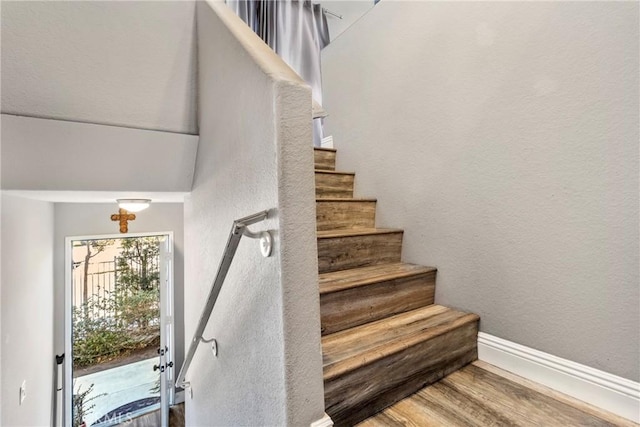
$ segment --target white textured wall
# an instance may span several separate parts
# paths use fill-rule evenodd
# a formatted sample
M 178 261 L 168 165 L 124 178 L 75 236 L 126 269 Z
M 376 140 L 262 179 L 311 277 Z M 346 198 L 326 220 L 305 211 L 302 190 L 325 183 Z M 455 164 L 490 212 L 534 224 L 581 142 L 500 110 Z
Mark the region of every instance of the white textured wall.
M 110 215 L 117 212 L 118 208 L 115 202 L 110 204 L 96 203 L 54 203 L 55 218 L 54 279 L 54 347 L 58 355 L 64 352 L 64 343 L 65 271 L 64 267 L 65 257 L 65 237 L 96 235 L 110 235 L 119 234 L 118 223 L 110 220 Z M 149 208 L 136 214 L 136 220 L 129 222 L 129 233 L 154 232 L 174 232 L 174 283 L 175 347 L 174 352 L 176 365 L 180 366 L 183 360 L 184 350 L 184 240 L 183 203 L 152 203 Z
M 2 237 L 1 224 L 0 226 L 0 423 L 2 419 L 2 378 L 2 341 L 1 337 L 2 325 L 2 286 L 1 288 L 2 281 L 1 277 L 2 271 Z M 0 134 L 0 188 L 2 188 L 1 184 L 2 178 L 1 180 L 2 170 L 1 161 L 2 143 L 1 132 Z M 0 214 L 2 207 L 2 198 L 0 195 Z M 1 84 L 0 86 L 0 100 L 1 98 Z M 1 4 L 0 6 L 0 15 L 1 13 Z M 0 71 L 1 69 L 1 62 L 0 64 Z M 1 223 L 1 217 L 0 222 Z
M 248 238 L 242 239 L 204 336 L 218 339 L 219 353 L 215 359 L 207 345 L 200 344 L 187 378 L 192 384 L 193 397 L 186 400 L 186 425 L 304 426 L 322 417 L 324 405 L 322 378 L 315 228 L 310 89 L 223 4 L 202 2 L 197 5 L 199 58 L 199 109 L 200 139 L 192 194 L 185 200 L 185 245 L 186 249 L 185 328 L 188 344 L 194 331 L 222 255 L 233 220 L 266 209 L 275 209 L 268 220 L 252 226 L 253 230 L 273 229 L 276 242 L 272 258 L 262 258 L 257 242 Z
M 53 216 L 53 205 L 49 203 L 2 195 L 1 229 L 2 243 L 2 265 L 1 290 L 3 303 L 1 328 L 2 352 L 1 362 L 2 414 L 0 424 L 4 426 L 45 426 L 51 424 L 52 379 L 54 362 L 53 341 Z M 19 405 L 19 388 L 26 379 L 26 399 Z
M 1 15 L 2 59 L 2 113 L 187 133 L 197 133 L 195 74 L 195 1 L 3 1 Z
M 638 117 L 638 19 L 638 2 L 396 2 L 384 0 L 324 51 L 323 58 L 327 134 L 335 135 L 339 169 L 356 170 L 356 194 L 379 198 L 378 225 L 405 228 L 404 260 L 438 267 L 436 302 L 480 313 L 482 331 L 637 381 L 640 377 L 639 340 Z
M 327 13 L 327 22 L 331 41 L 337 38 L 355 22 L 371 9 L 374 5 L 374 0 L 326 0 L 321 2 L 321 6 L 342 17 L 341 19 Z

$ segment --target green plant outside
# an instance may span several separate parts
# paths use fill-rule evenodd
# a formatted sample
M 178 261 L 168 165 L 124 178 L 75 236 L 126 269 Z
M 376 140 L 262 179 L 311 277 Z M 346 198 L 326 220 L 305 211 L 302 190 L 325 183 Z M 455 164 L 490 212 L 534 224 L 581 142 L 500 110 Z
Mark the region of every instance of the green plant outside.
M 93 392 L 94 384 L 91 384 L 85 391 L 81 391 L 81 386 L 79 386 L 77 390 L 74 391 L 73 398 L 73 419 L 72 421 L 73 427 L 82 427 L 85 423 L 85 417 L 91 413 L 95 406 L 92 401 L 106 395 L 106 393 L 99 394 L 94 396 L 88 396 Z M 74 390 L 75 388 L 75 381 L 74 383 Z
M 160 321 L 159 310 L 159 265 L 157 261 L 159 254 L 159 239 L 156 236 L 122 240 L 122 254 L 117 258 L 118 273 L 115 291 L 107 293 L 101 297 L 94 294 L 81 305 L 73 307 L 72 317 L 73 325 L 73 354 L 74 370 L 123 357 L 134 351 L 159 344 Z M 100 316 L 94 315 L 101 312 Z

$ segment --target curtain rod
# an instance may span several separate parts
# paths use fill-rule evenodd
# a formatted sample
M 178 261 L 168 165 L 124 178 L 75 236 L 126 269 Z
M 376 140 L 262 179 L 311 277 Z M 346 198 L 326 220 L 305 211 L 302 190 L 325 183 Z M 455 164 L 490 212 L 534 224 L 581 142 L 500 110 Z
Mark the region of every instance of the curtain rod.
M 331 15 L 339 19 L 343 19 L 343 16 L 331 11 L 328 9 L 323 7 L 322 9 L 324 13 Z

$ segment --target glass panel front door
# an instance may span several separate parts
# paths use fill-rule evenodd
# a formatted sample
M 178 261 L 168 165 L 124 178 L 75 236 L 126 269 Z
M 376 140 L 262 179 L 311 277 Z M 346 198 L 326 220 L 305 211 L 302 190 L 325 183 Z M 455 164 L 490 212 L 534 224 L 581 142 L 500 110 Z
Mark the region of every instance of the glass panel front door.
M 71 334 L 72 360 L 71 391 L 71 420 L 65 424 L 74 427 L 90 426 L 105 427 L 125 423 L 136 417 L 163 407 L 161 425 L 166 425 L 166 409 L 168 405 L 167 374 L 172 372 L 171 366 L 167 366 L 169 348 L 171 329 L 167 329 L 163 318 L 171 318 L 164 303 L 170 294 L 170 259 L 165 255 L 171 242 L 168 235 L 71 240 Z

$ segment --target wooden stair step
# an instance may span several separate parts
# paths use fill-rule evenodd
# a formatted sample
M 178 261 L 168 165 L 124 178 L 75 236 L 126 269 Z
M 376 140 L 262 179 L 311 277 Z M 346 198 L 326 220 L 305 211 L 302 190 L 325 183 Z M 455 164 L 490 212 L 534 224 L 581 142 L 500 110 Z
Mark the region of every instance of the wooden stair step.
M 395 263 L 400 262 L 402 243 L 403 231 L 396 229 L 382 229 L 375 228 L 371 229 L 335 230 L 321 231 L 317 232 L 318 259 L 319 273 L 324 273 L 381 264 Z
M 316 198 L 353 198 L 355 173 L 349 172 L 340 172 L 325 170 L 315 170 L 315 178 Z
M 371 228 L 375 227 L 376 199 L 331 198 L 320 198 L 316 200 L 316 213 L 317 231 L 331 230 L 359 228 Z
M 407 263 L 393 263 L 319 274 L 322 334 L 326 335 L 411 310 L 433 304 L 434 300 L 436 269 Z
M 324 369 L 325 403 L 326 411 L 332 418 L 336 426 L 353 425 L 367 418 L 424 387 L 437 381 L 452 372 L 477 359 L 477 337 L 479 316 L 465 313 L 437 305 L 430 305 L 322 337 Z
M 336 150 L 329 148 L 314 147 L 314 157 L 315 169 L 322 170 L 335 170 L 336 156 Z

